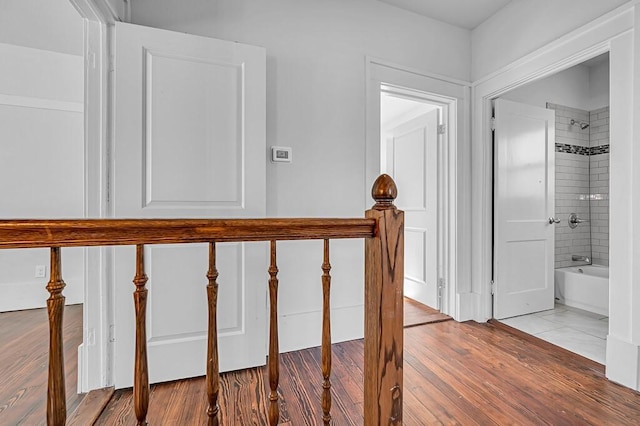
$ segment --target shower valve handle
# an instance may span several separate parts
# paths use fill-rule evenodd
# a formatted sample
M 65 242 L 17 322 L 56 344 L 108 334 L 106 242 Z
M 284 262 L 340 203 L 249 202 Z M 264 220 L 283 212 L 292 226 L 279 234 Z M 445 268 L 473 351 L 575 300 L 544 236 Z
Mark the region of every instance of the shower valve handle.
M 561 220 L 553 217 L 549 217 L 548 219 L 548 223 L 551 224 L 557 223 L 556 224 L 561 222 Z

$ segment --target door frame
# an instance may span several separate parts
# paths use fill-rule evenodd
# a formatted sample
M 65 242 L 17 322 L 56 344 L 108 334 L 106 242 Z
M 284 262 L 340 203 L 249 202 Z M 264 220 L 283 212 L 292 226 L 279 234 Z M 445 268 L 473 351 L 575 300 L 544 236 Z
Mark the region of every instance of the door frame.
M 382 89 L 395 95 L 439 105 L 447 112 L 445 121 L 447 132 L 439 148 L 439 161 L 442 166 L 438 171 L 438 278 L 444 280 L 445 288 L 442 295 L 441 312 L 451 316 L 457 320 L 465 320 L 460 315 L 461 298 L 458 289 L 459 265 L 464 263 L 464 259 L 460 259 L 457 242 L 460 231 L 460 213 L 458 209 L 459 145 L 468 136 L 468 110 L 470 83 L 399 65 L 380 59 L 367 56 L 365 60 L 366 98 L 366 151 L 364 192 L 366 206 L 370 199 L 370 184 L 380 173 L 381 136 L 380 131 L 380 94 Z
M 90 218 L 101 218 L 110 217 L 108 186 L 110 167 L 111 110 L 110 43 L 112 29 L 117 15 L 107 0 L 69 0 L 84 20 L 84 46 L 83 50 L 84 62 L 84 140 L 85 152 L 84 171 L 85 177 L 84 216 Z M 78 393 L 113 385 L 112 373 L 113 351 L 110 332 L 113 315 L 113 303 L 111 299 L 109 264 L 110 264 L 110 248 L 85 248 L 85 280 L 83 314 L 83 342 L 78 349 Z
M 492 162 L 493 155 L 491 123 L 492 101 L 507 92 L 531 82 L 550 76 L 608 51 L 614 57 L 628 56 L 625 43 L 616 43 L 617 39 L 633 31 L 633 6 L 627 4 L 571 32 L 557 40 L 484 78 L 473 83 L 473 100 L 472 128 L 474 142 L 471 147 L 473 178 L 471 184 L 473 219 L 472 226 L 472 280 L 473 294 L 478 295 L 471 318 L 479 322 L 485 322 L 492 318 L 493 299 L 491 293 L 493 254 L 492 240 L 493 232 L 492 213 L 493 209 L 492 182 L 493 171 Z M 623 99 L 617 100 L 611 97 L 612 110 L 617 105 L 629 105 L 631 101 Z M 612 66 L 611 81 L 616 79 Z M 613 121 L 611 127 L 617 126 Z

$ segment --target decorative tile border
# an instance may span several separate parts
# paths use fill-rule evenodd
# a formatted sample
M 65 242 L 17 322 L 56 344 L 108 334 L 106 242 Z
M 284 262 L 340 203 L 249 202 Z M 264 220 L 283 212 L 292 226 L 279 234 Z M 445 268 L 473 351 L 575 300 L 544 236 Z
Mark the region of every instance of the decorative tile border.
M 578 145 L 565 144 L 561 143 L 555 143 L 556 152 L 571 153 L 571 154 L 586 155 L 588 156 L 591 148 Z
M 561 143 L 555 143 L 555 151 L 558 152 L 568 153 L 588 156 L 609 153 L 609 144 L 592 147 L 586 147 L 578 145 L 565 144 Z
M 590 155 L 606 154 L 609 153 L 610 146 L 611 145 L 607 144 L 606 145 L 602 145 L 590 148 Z

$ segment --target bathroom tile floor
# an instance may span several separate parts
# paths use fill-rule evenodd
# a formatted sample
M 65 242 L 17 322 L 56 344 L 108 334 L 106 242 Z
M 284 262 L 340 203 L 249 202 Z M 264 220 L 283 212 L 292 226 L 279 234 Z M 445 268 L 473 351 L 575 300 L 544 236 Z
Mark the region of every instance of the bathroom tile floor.
M 505 324 L 524 332 L 530 334 L 602 364 L 605 364 L 606 346 L 606 337 L 608 333 L 608 317 L 560 304 L 556 304 L 554 309 L 501 320 Z

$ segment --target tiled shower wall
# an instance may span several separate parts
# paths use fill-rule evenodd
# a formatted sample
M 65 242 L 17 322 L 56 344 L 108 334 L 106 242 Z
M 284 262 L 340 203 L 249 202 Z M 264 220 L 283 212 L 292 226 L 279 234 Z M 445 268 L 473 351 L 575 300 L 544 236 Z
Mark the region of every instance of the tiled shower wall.
M 547 104 L 547 108 L 555 110 L 556 125 L 556 180 L 555 217 L 562 221 L 555 225 L 555 268 L 586 263 L 571 261 L 572 254 L 591 257 L 590 230 L 588 223 L 584 223 L 573 229 L 568 226 L 568 218 L 571 213 L 576 213 L 580 218 L 589 219 L 589 156 L 584 154 L 590 150 L 589 128 L 583 130 L 578 126 L 569 124 L 571 120 L 589 122 L 589 112 L 587 111 L 554 104 Z
M 594 264 L 609 266 L 609 154 L 609 106 L 590 112 L 590 158 L 591 228 L 592 260 Z
M 591 112 L 555 104 L 548 103 L 547 108 L 555 110 L 556 124 L 556 205 L 555 216 L 562 221 L 556 225 L 555 250 L 555 268 L 585 264 L 571 260 L 572 255 L 586 256 L 592 258 L 592 263 L 608 265 L 608 157 L 609 148 L 608 107 Z M 567 225 L 570 213 L 576 213 L 579 218 L 590 220 L 572 229 Z M 571 119 L 591 123 L 590 127 L 582 130 L 579 125 L 571 125 Z

